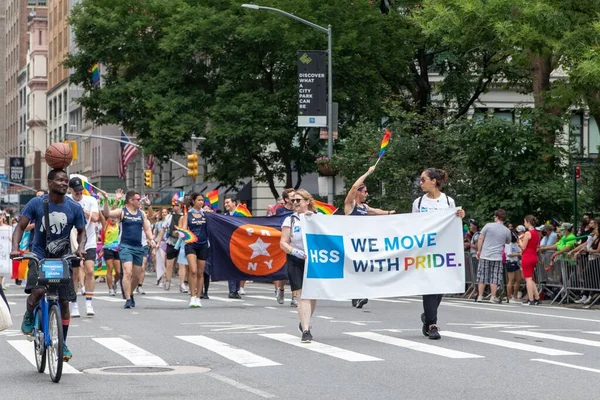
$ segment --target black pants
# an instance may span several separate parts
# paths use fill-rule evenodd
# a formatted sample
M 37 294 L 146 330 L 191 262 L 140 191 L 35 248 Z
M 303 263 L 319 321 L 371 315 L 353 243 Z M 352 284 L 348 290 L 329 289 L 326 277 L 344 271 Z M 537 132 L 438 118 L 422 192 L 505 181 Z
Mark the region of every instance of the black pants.
M 441 303 L 443 295 L 439 294 L 435 294 L 431 295 L 423 295 L 423 307 L 425 315 L 425 324 L 430 325 L 437 324 L 437 311 L 440 303 Z

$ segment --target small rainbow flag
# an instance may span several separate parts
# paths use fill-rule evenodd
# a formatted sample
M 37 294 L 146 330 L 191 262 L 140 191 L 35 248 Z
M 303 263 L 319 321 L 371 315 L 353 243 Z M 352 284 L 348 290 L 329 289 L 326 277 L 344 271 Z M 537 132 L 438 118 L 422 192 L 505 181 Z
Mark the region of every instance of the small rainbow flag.
M 315 200 L 313 201 L 318 213 L 328 215 L 333 215 L 334 213 L 337 209 L 334 205 L 327 203 Z
M 182 241 L 186 244 L 197 242 L 198 239 L 196 235 L 192 232 L 186 229 L 180 228 L 182 227 L 175 226 L 174 229 L 179 233 L 183 234 Z
M 233 216 L 249 217 L 253 216 L 245 205 L 240 203 L 238 205 L 233 213 Z
M 172 198 L 172 205 L 174 205 L 179 201 L 183 201 L 183 200 L 185 196 L 185 191 L 179 191 L 174 194 Z
M 218 189 L 215 189 L 215 190 L 208 192 L 205 197 L 205 203 L 209 203 L 212 209 L 216 211 L 218 208 L 218 195 L 219 197 Z
M 98 200 L 101 197 L 96 193 L 94 192 L 93 188 L 94 188 L 90 183 L 86 181 L 82 181 L 83 187 L 84 187 L 83 194 L 86 195 L 91 196 Z
M 92 79 L 91 78 L 92 85 L 93 87 L 97 87 L 100 83 L 100 73 L 99 64 L 97 63 L 93 65 L 91 69 Z
M 378 158 L 381 159 L 383 156 L 389 144 L 389 142 L 391 137 L 391 133 L 388 129 L 384 129 L 384 135 L 382 141 Z

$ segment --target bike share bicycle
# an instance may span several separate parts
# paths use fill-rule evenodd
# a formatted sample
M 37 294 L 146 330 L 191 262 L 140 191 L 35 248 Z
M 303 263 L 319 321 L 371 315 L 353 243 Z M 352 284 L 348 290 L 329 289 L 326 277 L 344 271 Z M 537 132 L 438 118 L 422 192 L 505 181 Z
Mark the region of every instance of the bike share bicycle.
M 33 341 L 37 370 L 42 374 L 45 370 L 47 360 L 51 380 L 57 384 L 61 379 L 64 359 L 63 358 L 64 340 L 58 291 L 59 285 L 69 284 L 71 277 L 71 261 L 80 259 L 74 255 L 69 255 L 56 259 L 49 258 L 40 260 L 32 253 L 27 253 L 14 260 L 29 260 L 29 268 L 38 268 L 38 285 L 45 288 L 45 293 L 38 305 L 34 306 L 34 328 L 28 340 Z

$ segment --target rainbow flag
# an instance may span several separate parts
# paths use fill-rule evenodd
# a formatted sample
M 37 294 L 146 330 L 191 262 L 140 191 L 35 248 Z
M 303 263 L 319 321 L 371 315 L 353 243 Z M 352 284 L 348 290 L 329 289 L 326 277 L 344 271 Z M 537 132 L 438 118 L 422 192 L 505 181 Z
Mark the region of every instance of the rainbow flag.
M 378 158 L 381 159 L 383 156 L 389 144 L 389 142 L 391 137 L 391 133 L 388 129 L 384 129 L 384 135 L 382 141 Z
M 333 215 L 334 213 L 337 209 L 334 205 L 328 203 L 322 202 L 316 200 L 312 200 L 316 208 L 318 213 L 328 215 Z
M 173 229 L 179 233 L 183 234 L 183 237 L 181 238 L 185 244 L 189 244 L 192 243 L 197 242 L 198 239 L 196 235 L 192 232 L 186 229 L 181 228 L 177 226 L 176 225 Z
M 205 197 L 205 203 L 209 203 L 212 209 L 216 211 L 218 208 L 218 195 L 219 197 L 218 189 L 215 189 L 215 190 L 208 192 Z
M 233 213 L 233 216 L 249 217 L 253 216 L 245 205 L 240 203 L 238 205 Z
M 172 205 L 174 205 L 179 201 L 183 201 L 183 200 L 185 196 L 185 191 L 179 191 L 174 194 L 172 198 Z
M 100 73 L 99 64 L 97 63 L 93 65 L 90 71 L 92 75 L 92 80 L 91 78 L 92 85 L 93 87 L 97 87 L 100 83 Z

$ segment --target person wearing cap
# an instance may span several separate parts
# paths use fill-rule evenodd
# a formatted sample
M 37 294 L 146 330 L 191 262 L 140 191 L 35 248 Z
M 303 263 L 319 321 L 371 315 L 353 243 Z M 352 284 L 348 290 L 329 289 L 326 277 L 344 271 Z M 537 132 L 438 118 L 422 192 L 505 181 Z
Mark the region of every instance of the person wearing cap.
M 95 286 L 94 267 L 96 260 L 97 237 L 96 236 L 96 225 L 99 221 L 99 208 L 97 200 L 94 197 L 83 194 L 84 188 L 82 180 L 78 177 L 74 177 L 69 180 L 70 197 L 82 207 L 86 222 L 85 229 L 87 238 L 85 248 L 85 257 L 83 261 L 84 270 L 79 272 L 79 268 L 74 268 L 74 282 L 77 282 L 80 273 L 84 272 L 84 291 L 86 299 L 86 313 L 89 317 L 95 315 L 92 303 Z M 71 317 L 80 317 L 80 314 L 76 298 L 72 303 Z
M 561 237 L 559 241 L 555 244 L 550 246 L 540 246 L 539 251 L 557 250 L 551 257 L 551 262 L 553 263 L 557 256 L 568 252 L 574 248 L 577 242 L 577 238 L 572 231 L 573 229 L 573 224 L 566 222 L 561 225 L 559 229 L 561 233 Z
M 160 243 L 164 236 L 167 235 L 166 242 L 166 264 L 164 288 L 166 291 L 170 290 L 174 264 L 179 254 L 179 249 L 174 248 L 179 238 L 174 228 L 178 226 L 180 219 L 183 215 L 182 208 L 181 206 L 184 199 L 182 198 L 178 199 L 174 198 L 172 200 L 172 212 L 163 220 L 161 229 L 156 242 Z M 188 292 L 182 280 L 180 283 L 180 290 L 183 294 Z
M 541 225 L 536 228 L 540 233 L 542 237 L 540 242 L 540 246 L 551 246 L 556 244 L 558 240 L 558 236 L 553 225 L 549 224 L 544 224 L 546 225 Z

